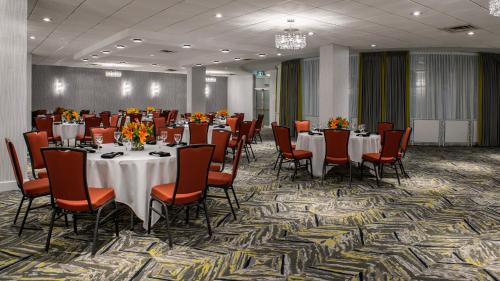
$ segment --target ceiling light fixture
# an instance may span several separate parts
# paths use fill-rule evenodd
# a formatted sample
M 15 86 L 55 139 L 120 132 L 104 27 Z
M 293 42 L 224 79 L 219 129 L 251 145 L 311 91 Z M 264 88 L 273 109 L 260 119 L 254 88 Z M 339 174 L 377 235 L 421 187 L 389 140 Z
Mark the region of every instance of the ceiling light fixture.
M 153 63 L 152 66 L 160 66 L 156 63 Z
M 414 11 L 412 14 L 412 15 L 417 17 L 423 14 L 422 13 L 421 11 Z
M 220 51 L 223 53 L 228 53 L 232 51 L 229 49 L 221 49 Z
M 182 47 L 182 48 L 187 49 L 189 49 L 193 47 L 189 44 L 184 44 Z
M 51 22 L 52 20 L 52 19 L 48 17 L 44 17 L 42 20 L 45 22 Z
M 264 53 L 261 53 L 257 55 L 260 57 L 265 57 L 268 55 Z
M 217 64 L 221 62 L 217 60 L 215 60 L 214 59 L 213 63 Z
M 118 49 L 123 49 L 126 47 L 123 45 L 116 45 L 115 47 Z
M 214 16 L 217 18 L 222 18 L 222 14 L 220 13 L 218 13 Z
M 29 37 L 31 40 L 35 40 L 36 38 L 36 37 L 32 35 Z
M 198 64 L 200 63 L 196 64 L 195 66 L 200 67 L 204 64 Z
M 302 34 L 298 29 L 292 27 L 292 23 L 294 23 L 294 19 L 290 19 L 286 21 L 291 25 L 288 29 L 286 29 L 281 33 L 275 35 L 275 44 L 276 48 L 280 49 L 289 50 L 296 50 L 305 48 L 307 44 L 306 39 L 306 35 Z
M 139 38 L 135 38 L 131 40 L 135 43 L 142 43 L 143 41 L 143 39 Z
M 475 32 L 474 31 L 470 31 L 466 33 L 468 34 L 467 35 L 471 36 L 475 35 Z
M 373 48 L 378 46 L 376 44 L 373 44 L 369 45 Z
M 98 58 L 98 55 L 94 54 L 90 56 L 93 58 Z
M 490 0 L 489 3 L 489 11 L 491 15 L 495 16 L 500 17 L 500 0 Z
M 315 35 L 315 33 L 311 31 L 307 33 L 309 34 L 307 35 L 311 36 Z
M 240 61 L 242 59 L 238 57 L 237 57 L 233 59 L 236 61 Z
M 154 54 L 150 54 L 149 56 L 154 57 L 155 55 Z
M 104 50 L 100 52 L 104 53 L 102 54 L 108 54 L 112 52 L 108 50 Z
M 83 57 L 82 61 L 86 62 L 90 60 L 88 58 L 84 58 Z
M 281 53 L 277 53 L 277 56 L 282 56 L 282 54 Z

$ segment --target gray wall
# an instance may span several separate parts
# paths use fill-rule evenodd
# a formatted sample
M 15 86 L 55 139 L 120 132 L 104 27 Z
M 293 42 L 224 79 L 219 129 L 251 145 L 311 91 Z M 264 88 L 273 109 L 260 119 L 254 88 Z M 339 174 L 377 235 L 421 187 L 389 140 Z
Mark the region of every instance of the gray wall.
M 118 78 L 105 77 L 105 70 L 101 69 L 67 67 L 55 66 L 33 65 L 32 72 L 32 109 L 46 109 L 50 111 L 60 106 L 77 110 L 88 109 L 97 112 L 108 110 L 113 112 L 130 107 L 144 108 L 149 105 L 165 109 L 175 108 L 185 113 L 187 100 L 187 79 L 185 74 L 172 74 L 132 71 L 122 71 L 122 77 Z M 217 86 L 217 90 L 210 97 L 209 102 L 225 108 L 227 101 L 227 85 L 225 86 Z M 122 81 L 128 81 L 132 87 L 129 96 L 122 96 Z M 160 85 L 160 94 L 156 97 L 151 96 L 150 86 L 154 81 Z M 54 86 L 56 80 L 63 82 L 65 86 L 63 93 L 56 94 Z M 224 77 L 220 83 L 228 82 Z
M 210 93 L 206 105 L 206 112 L 214 112 L 218 111 L 222 109 L 227 109 L 227 105 L 228 83 L 228 77 L 216 77 L 216 82 L 211 83 L 207 83 L 210 90 Z

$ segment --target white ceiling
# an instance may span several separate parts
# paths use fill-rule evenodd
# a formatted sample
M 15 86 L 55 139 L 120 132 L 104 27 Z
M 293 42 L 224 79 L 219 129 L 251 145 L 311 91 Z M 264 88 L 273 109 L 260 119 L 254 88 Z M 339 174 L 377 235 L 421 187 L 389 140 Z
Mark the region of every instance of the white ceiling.
M 276 58 L 278 51 L 274 46 L 274 35 L 288 26 L 287 19 L 294 18 L 294 26 L 304 32 L 314 31 L 315 35 L 308 37 L 308 47 L 300 52 L 282 52 L 284 57 L 317 52 L 320 46 L 332 43 L 360 49 L 442 48 L 500 49 L 500 18 L 488 14 L 488 0 L 29 0 L 28 23 L 28 36 L 36 36 L 35 40 L 28 39 L 29 50 L 34 54 L 33 63 L 71 66 L 98 67 L 90 63 L 111 63 L 110 68 L 128 67 L 135 70 L 164 71 L 169 68 L 180 70 L 195 64 L 213 65 L 213 60 L 219 60 L 226 65 L 236 57 L 259 60 Z M 464 33 L 452 34 L 439 30 L 444 27 L 471 24 L 479 28 L 473 37 Z M 143 38 L 143 43 L 132 43 L 131 38 Z M 415 11 L 421 11 L 423 15 L 416 17 L 411 14 Z M 126 45 L 126 49 L 115 49 L 116 44 Z M 192 44 L 192 49 L 180 48 L 184 44 Z M 161 53 L 162 48 L 175 52 L 168 54 Z M 258 53 L 267 53 L 267 58 L 259 58 Z M 219 51 L 226 48 L 233 50 L 226 54 Z M 109 55 L 102 54 L 101 50 L 111 50 Z M 41 21 L 45 17 L 51 17 L 51 22 Z M 215 18 L 216 13 L 222 13 L 222 18 Z M 114 66 L 122 61 L 128 64 Z M 88 58 L 90 62 L 83 62 L 82 58 Z M 377 48 L 371 48 L 370 44 L 376 44 Z M 91 58 L 94 53 L 99 58 Z

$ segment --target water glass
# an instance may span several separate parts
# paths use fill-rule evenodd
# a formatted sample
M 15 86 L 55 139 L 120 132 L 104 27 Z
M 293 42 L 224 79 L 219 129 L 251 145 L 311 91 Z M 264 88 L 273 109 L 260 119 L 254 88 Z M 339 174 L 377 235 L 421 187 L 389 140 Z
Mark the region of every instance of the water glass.
M 161 135 L 158 135 L 156 138 L 158 149 L 160 152 L 161 148 L 161 143 L 163 139 Z
M 117 146 L 119 141 L 121 137 L 121 132 L 116 131 L 114 132 L 115 146 Z
M 162 131 L 161 133 L 161 137 L 162 139 L 164 144 L 166 145 L 167 143 L 168 136 L 168 132 L 166 131 Z
M 181 134 L 174 134 L 174 139 L 177 145 L 179 145 L 179 144 L 181 140 Z
M 101 146 L 103 142 L 103 135 L 101 134 L 95 134 L 94 137 L 96 143 L 98 147 L 98 151 L 100 151 L 101 150 Z
M 125 139 L 124 141 L 123 139 L 123 143 L 126 151 L 130 151 L 131 149 L 131 145 L 132 145 L 129 139 Z

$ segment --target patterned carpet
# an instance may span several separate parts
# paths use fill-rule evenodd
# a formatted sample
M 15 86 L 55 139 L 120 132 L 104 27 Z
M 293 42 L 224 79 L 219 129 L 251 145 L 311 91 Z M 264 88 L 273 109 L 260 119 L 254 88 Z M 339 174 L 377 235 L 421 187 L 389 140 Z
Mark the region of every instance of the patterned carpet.
M 185 226 L 183 215 L 175 221 L 173 229 L 174 248 L 169 250 L 163 220 L 156 224 L 152 234 L 146 235 L 138 222 L 133 232 L 127 229 L 127 213 L 123 214 L 120 236 L 114 238 L 111 223 L 101 231 L 99 250 L 94 258 L 90 257 L 90 240 L 93 221 L 82 222 L 78 236 L 60 220 L 55 227 L 50 252 L 43 251 L 48 227 L 49 209 L 33 210 L 22 237 L 17 236 L 18 227 L 11 224 L 20 198 L 19 192 L 3 192 L 0 197 L 0 280 L 361 280 L 500 280 L 500 152 L 499 148 L 411 147 L 406 160 L 407 171 L 412 176 L 398 185 L 393 173 L 388 168 L 380 188 L 376 186 L 374 177 L 361 182 L 355 176 L 351 189 L 346 178 L 330 176 L 322 185 L 319 179 L 311 180 L 302 170 L 294 183 L 290 180 L 291 170 L 285 170 L 278 181 L 272 168 L 275 154 L 273 142 L 265 141 L 254 146 L 258 160 L 249 164 L 244 160 L 237 178 L 236 190 L 241 206 L 235 222 L 224 199 L 209 199 L 209 213 L 214 233 L 209 239 L 203 220 L 194 218 Z

